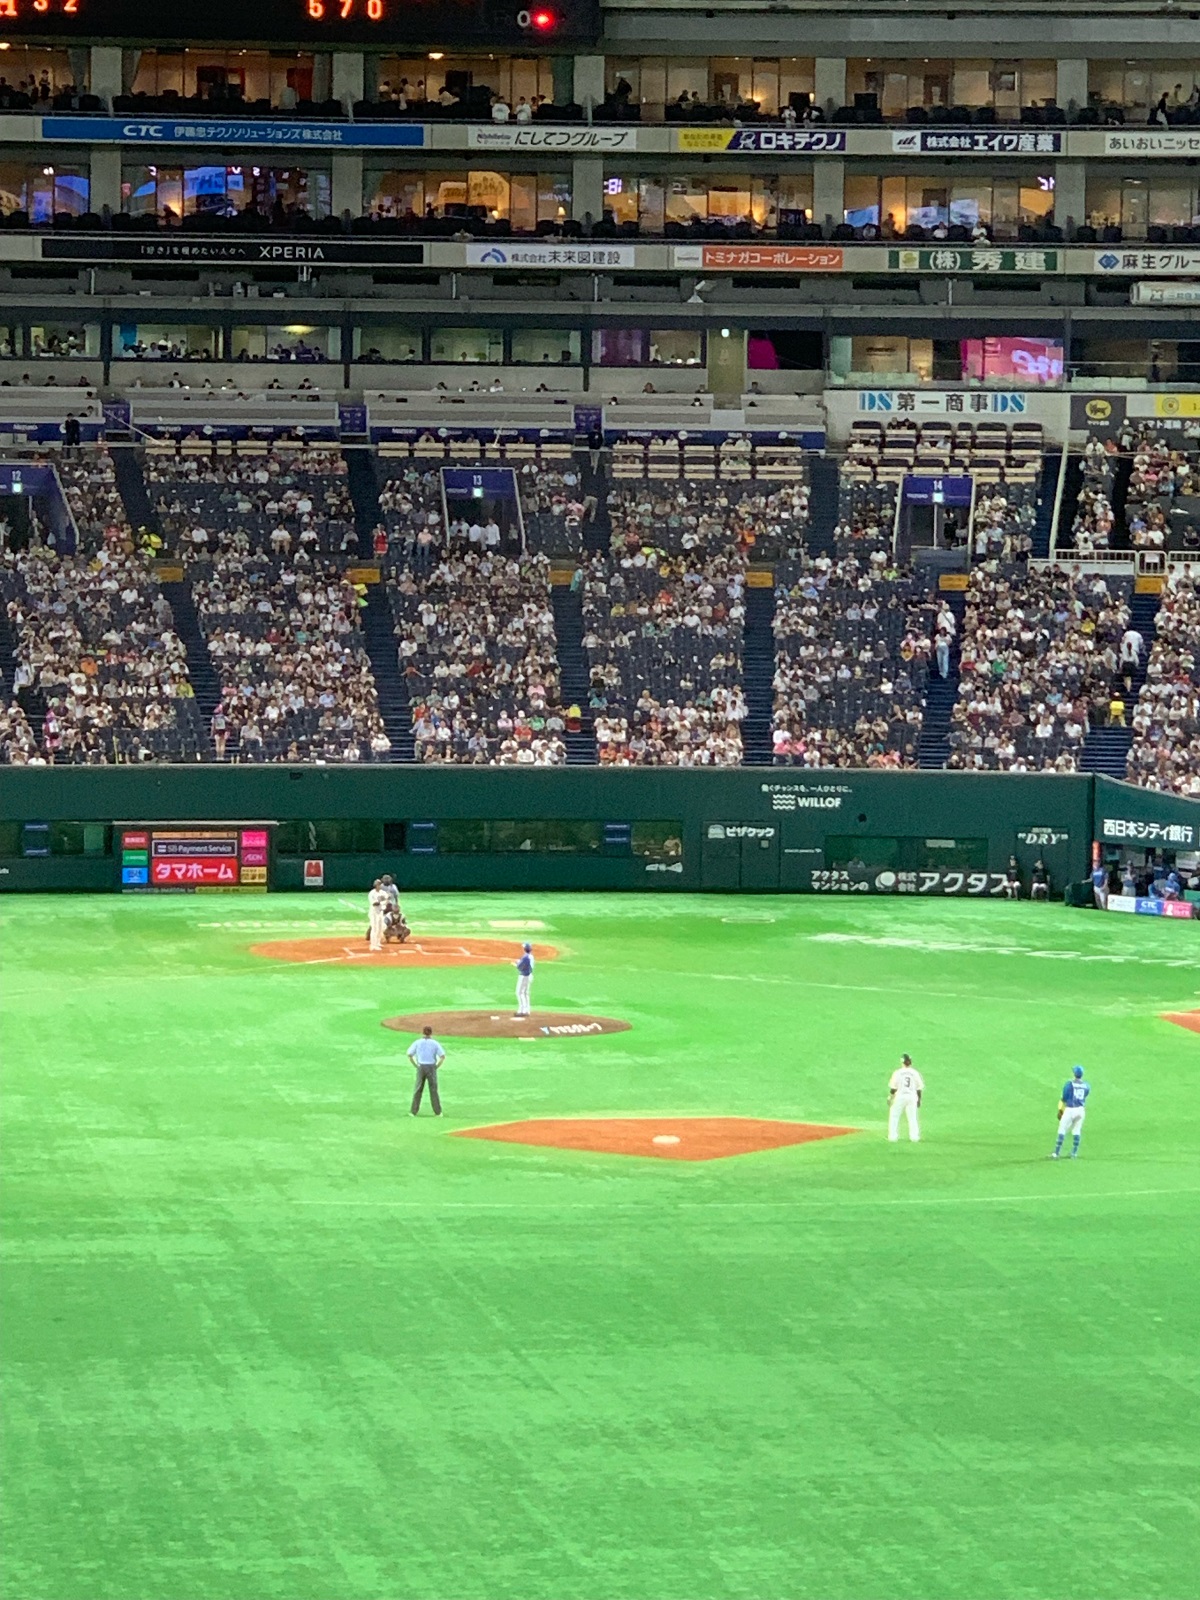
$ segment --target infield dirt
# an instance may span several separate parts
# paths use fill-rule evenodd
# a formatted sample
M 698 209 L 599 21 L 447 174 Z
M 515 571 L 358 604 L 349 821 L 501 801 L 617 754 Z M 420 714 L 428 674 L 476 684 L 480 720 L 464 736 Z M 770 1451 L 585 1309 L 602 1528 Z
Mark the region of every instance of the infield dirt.
M 634 1118 L 536 1119 L 455 1131 L 452 1136 L 609 1154 L 697 1162 L 750 1154 L 855 1133 L 851 1127 L 736 1117 L 648 1117 Z M 655 1144 L 656 1137 L 676 1138 L 679 1143 Z

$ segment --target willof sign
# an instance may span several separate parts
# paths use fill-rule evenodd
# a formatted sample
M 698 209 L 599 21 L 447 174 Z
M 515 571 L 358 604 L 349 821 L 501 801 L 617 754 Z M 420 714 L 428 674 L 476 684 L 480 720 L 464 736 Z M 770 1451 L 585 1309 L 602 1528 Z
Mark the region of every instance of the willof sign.
M 895 154 L 981 154 L 1049 155 L 1061 153 L 1064 147 L 1062 132 L 994 129 L 978 129 L 964 127 L 951 129 L 915 129 L 892 132 L 892 149 Z
M 1053 249 L 1026 248 L 960 248 L 938 246 L 929 248 L 888 249 L 888 271 L 990 274 L 1058 273 L 1059 268 L 1059 252 Z
M 536 127 L 525 124 L 482 124 L 470 126 L 467 131 L 467 148 L 498 151 L 543 150 L 577 154 L 631 152 L 637 148 L 637 129 L 594 126 Z
M 506 242 L 502 244 L 475 243 L 464 246 L 466 266 L 599 270 L 634 267 L 636 258 L 635 247 L 620 245 L 593 245 L 588 243 L 564 245 L 532 243 L 524 244 Z
M 846 130 L 820 127 L 728 129 L 712 128 L 680 129 L 675 133 L 675 147 L 679 152 L 700 153 L 821 154 L 842 154 L 847 148 Z
M 721 269 L 740 271 L 819 272 L 842 272 L 844 263 L 844 252 L 840 247 L 731 244 L 727 245 L 713 244 L 678 246 L 672 251 L 672 263 L 676 268 Z
M 42 118 L 43 138 L 75 141 L 150 144 L 225 144 L 315 149 L 354 148 L 423 148 L 426 130 L 418 123 L 358 123 L 270 122 L 251 118 L 173 117 L 122 118 L 47 116 Z

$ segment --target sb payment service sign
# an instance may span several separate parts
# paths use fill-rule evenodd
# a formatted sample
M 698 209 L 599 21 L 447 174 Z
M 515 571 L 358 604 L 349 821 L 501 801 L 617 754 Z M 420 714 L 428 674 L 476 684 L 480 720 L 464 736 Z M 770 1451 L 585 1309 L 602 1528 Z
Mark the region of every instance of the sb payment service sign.
M 123 830 L 121 838 L 121 888 L 137 892 L 266 891 L 269 855 L 269 835 L 265 827 L 154 827 Z

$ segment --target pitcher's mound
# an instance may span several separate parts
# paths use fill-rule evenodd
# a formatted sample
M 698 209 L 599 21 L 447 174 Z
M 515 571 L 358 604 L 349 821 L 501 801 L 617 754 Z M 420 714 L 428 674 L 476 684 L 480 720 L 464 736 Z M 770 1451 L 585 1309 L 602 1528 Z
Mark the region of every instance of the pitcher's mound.
M 742 1155 L 849 1134 L 858 1131 L 849 1127 L 736 1117 L 644 1117 L 634 1118 L 540 1119 L 457 1130 L 453 1136 L 600 1153 L 697 1162 Z
M 336 964 L 396 968 L 445 967 L 515 962 L 522 953 L 522 942 L 470 936 L 420 936 L 414 934 L 405 944 L 389 943 L 380 952 L 372 952 L 365 937 L 342 936 L 273 941 L 250 946 L 250 953 L 263 958 L 302 964 Z M 552 960 L 559 954 L 553 946 L 533 945 L 534 955 L 539 960 Z
M 1187 1012 L 1162 1014 L 1165 1019 L 1186 1029 L 1200 1033 L 1200 1009 Z
M 400 1032 L 416 1034 L 429 1025 L 435 1034 L 449 1037 L 530 1039 L 583 1037 L 627 1031 L 633 1026 L 624 1020 L 586 1014 L 539 1011 L 521 1019 L 503 1012 L 461 1010 L 409 1015 L 385 1019 L 381 1025 Z

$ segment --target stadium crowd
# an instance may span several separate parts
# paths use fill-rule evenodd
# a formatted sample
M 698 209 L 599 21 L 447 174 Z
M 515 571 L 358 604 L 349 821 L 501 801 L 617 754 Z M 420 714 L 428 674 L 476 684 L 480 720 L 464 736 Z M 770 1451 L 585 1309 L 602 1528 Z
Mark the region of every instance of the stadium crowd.
M 775 765 L 895 767 L 915 765 L 939 608 L 927 580 L 899 570 L 881 548 L 857 554 L 821 555 L 796 567 L 777 567 L 775 617 L 776 667 L 773 683 L 772 757 Z M 950 630 L 956 626 L 952 613 L 944 611 Z
M 1200 799 L 1200 590 L 1195 579 L 1169 575 L 1157 617 L 1157 635 L 1150 653 L 1146 676 L 1132 716 L 1134 739 L 1128 755 L 1127 777 L 1140 785 Z
M 961 649 L 959 696 L 952 715 L 950 768 L 1075 772 L 1090 726 L 1124 719 L 1124 705 L 1115 691 L 1120 667 L 1120 645 L 1129 623 L 1127 587 L 1118 580 L 1056 568 L 1025 573 L 991 562 L 975 567 L 970 576 Z
M 543 554 L 505 555 L 493 549 L 442 548 L 426 561 L 407 561 L 389 582 L 388 593 L 398 645 L 398 661 L 411 704 L 416 756 L 421 761 L 508 765 L 560 765 L 567 760 L 563 733 L 568 723 L 561 704 L 549 562 Z
M 359 544 L 344 458 L 337 449 L 320 446 L 295 446 L 252 455 L 186 454 L 148 457 L 146 475 L 169 548 L 191 561 L 223 552 L 242 555 L 257 552 L 283 559 L 301 550 L 310 558 L 337 554 L 351 559 L 359 554 Z
M 199 760 L 207 753 L 207 744 L 171 608 L 143 556 L 128 549 L 118 533 L 91 554 L 59 555 L 40 543 L 18 552 L 6 548 L 0 575 L 14 657 L 13 700 L 0 720 L 0 750 L 8 764 L 75 764 Z
M 349 762 L 385 758 L 391 747 L 379 710 L 375 685 L 358 623 L 363 596 L 335 563 L 310 562 L 301 550 L 293 558 L 273 560 L 228 548 L 212 568 L 193 578 L 193 594 L 200 622 L 223 695 L 212 720 L 213 742 L 218 760 L 234 754 L 242 761 L 288 761 Z

